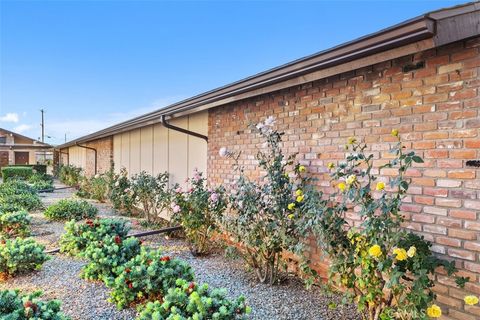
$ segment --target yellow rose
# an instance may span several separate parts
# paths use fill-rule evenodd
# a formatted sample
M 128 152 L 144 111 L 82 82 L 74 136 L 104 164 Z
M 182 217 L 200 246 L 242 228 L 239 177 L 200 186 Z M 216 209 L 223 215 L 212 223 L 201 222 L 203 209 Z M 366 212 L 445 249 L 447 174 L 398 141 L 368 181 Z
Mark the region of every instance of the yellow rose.
M 349 137 L 348 140 L 348 144 L 351 145 L 355 143 L 356 142 L 356 138 L 354 137 Z
M 295 193 L 297 195 L 295 196 L 299 196 L 303 195 L 303 191 L 301 189 L 297 189 Z
M 345 183 L 341 182 L 338 184 L 338 187 L 342 192 L 345 191 L 346 187 Z
M 286 217 L 288 217 L 289 220 L 290 218 L 290 220 L 294 218 L 294 214 L 290 214 Z
M 348 176 L 346 180 L 346 183 L 349 185 L 353 184 L 356 180 L 356 176 L 352 174 L 353 175 Z
M 291 204 L 287 204 L 289 205 L 287 206 L 289 210 L 293 210 L 295 207 L 295 203 L 289 203 Z
M 400 134 L 399 133 L 398 129 L 392 129 L 391 134 L 392 136 L 396 137 Z
M 379 191 L 384 190 L 385 186 L 385 183 L 381 181 L 379 182 L 378 182 L 376 186 L 376 190 Z
M 441 316 L 442 314 L 441 308 L 438 305 L 434 304 L 433 305 L 427 308 L 427 315 L 432 318 L 437 318 Z
M 328 169 L 329 169 L 331 170 L 335 168 L 335 164 L 331 162 L 330 161 L 327 165 Z
M 301 196 L 297 196 L 296 201 L 298 202 L 302 202 L 304 198 L 304 195 L 299 195 Z
M 380 246 L 378 245 L 373 245 L 373 246 L 369 248 L 368 252 L 370 256 L 372 256 L 376 258 L 380 257 L 382 254 L 382 250 Z
M 416 252 L 416 248 L 415 246 L 411 246 L 408 250 L 407 253 L 408 257 L 413 258 L 411 257 L 415 256 Z
M 302 172 L 306 171 L 306 167 L 302 165 L 300 166 L 299 166 L 298 170 L 300 171 L 298 172 Z
M 479 299 L 478 297 L 473 295 L 468 295 L 470 296 L 465 296 L 464 301 L 467 305 L 475 305 L 479 303 Z
M 395 248 L 393 251 L 393 252 L 396 256 L 396 260 L 401 261 L 403 261 L 407 259 L 408 257 L 406 250 L 402 248 Z

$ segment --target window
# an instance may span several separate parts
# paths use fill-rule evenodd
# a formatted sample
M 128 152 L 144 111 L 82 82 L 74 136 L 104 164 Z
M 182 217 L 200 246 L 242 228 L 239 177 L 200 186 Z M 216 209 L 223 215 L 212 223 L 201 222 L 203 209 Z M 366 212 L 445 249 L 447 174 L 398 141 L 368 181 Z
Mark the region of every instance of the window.
M 6 144 L 6 137 L 4 136 L 5 137 L 0 137 L 0 144 Z

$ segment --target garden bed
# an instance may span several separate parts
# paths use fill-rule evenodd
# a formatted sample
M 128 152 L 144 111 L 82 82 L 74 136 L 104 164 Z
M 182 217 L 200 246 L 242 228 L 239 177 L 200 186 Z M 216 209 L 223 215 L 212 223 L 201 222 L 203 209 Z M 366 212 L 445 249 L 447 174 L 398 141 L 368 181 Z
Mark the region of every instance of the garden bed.
M 198 258 L 191 255 L 185 242 L 179 239 L 166 239 L 162 234 L 145 238 L 145 245 L 163 248 L 166 254 L 186 260 L 193 268 L 198 282 L 206 282 L 213 287 L 226 288 L 229 297 L 246 296 L 247 304 L 252 307 L 251 319 L 359 319 L 354 306 L 337 307 L 336 310 L 328 307 L 337 302 L 338 298 L 324 295 L 318 289 L 306 290 L 301 282 L 293 278 L 278 286 L 259 285 L 253 275 L 246 271 L 240 259 L 228 259 L 219 254 Z M 109 290 L 101 283 L 87 282 L 79 277 L 80 269 L 87 262 L 57 253 L 50 261 L 46 262 L 40 271 L 24 275 L 19 275 L 0 284 L 0 289 L 10 289 L 15 288 L 27 291 L 42 290 L 45 298 L 62 300 L 62 310 L 74 319 L 135 319 L 135 309 L 117 310 L 114 304 L 107 302 Z M 58 240 L 63 231 L 64 222 L 54 222 L 46 221 L 41 211 L 32 213 L 32 232 L 35 239 L 46 246 L 47 250 L 58 247 Z M 73 189 L 64 189 L 40 195 L 45 205 L 51 204 L 61 199 L 73 196 Z M 99 208 L 99 217 L 111 217 L 118 214 L 107 204 L 92 202 Z M 135 222 L 132 231 L 146 230 Z

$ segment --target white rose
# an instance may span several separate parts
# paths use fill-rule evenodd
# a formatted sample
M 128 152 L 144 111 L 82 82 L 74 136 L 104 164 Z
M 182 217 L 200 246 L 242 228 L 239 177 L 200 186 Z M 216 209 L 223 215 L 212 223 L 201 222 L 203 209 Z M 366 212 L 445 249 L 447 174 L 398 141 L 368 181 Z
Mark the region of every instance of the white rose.
M 228 154 L 227 148 L 225 147 L 221 147 L 219 151 L 219 155 L 222 157 L 226 157 Z

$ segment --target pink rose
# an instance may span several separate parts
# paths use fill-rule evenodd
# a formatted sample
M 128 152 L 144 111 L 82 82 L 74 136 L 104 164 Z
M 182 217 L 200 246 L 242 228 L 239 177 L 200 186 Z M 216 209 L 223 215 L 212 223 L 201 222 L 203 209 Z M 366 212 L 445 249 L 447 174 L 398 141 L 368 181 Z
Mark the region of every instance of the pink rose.
M 216 202 L 219 198 L 218 194 L 214 192 L 214 193 L 211 194 L 210 199 L 212 202 Z

